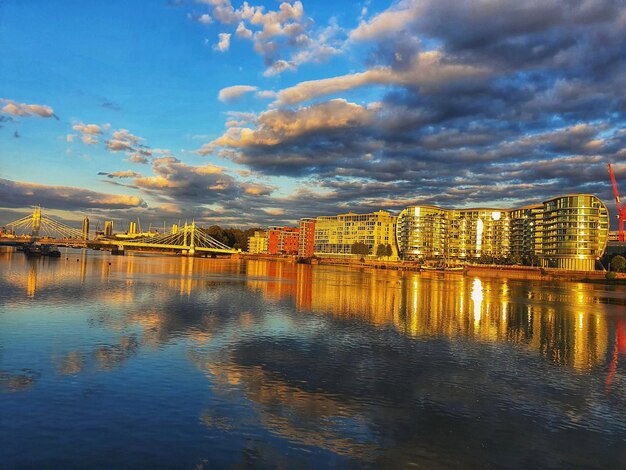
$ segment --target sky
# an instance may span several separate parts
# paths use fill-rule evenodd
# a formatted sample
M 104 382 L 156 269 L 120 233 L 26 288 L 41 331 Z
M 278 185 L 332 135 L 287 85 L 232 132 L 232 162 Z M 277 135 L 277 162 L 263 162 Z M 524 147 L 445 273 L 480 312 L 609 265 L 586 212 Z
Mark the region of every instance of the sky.
M 625 0 L 505 0 L 295 1 L 177 0 L 85 2 L 81 1 L 1 0 L 0 13 L 0 224 L 6 224 L 41 206 L 44 212 L 76 226 L 85 215 L 94 221 L 115 220 L 122 224 L 139 219 L 144 226 L 195 220 L 199 224 L 241 227 L 295 224 L 302 217 L 383 210 L 395 213 L 409 205 L 424 204 L 446 207 L 516 207 L 568 193 L 594 193 L 616 214 L 606 163 L 613 163 L 619 183 L 626 192 L 626 9 Z

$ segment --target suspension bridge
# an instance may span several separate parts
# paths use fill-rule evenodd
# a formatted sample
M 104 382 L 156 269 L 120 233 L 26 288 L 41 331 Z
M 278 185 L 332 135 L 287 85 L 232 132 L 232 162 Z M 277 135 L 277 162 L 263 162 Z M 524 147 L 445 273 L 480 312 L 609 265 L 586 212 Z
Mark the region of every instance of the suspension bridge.
M 5 233 L 0 234 L 0 245 L 18 246 L 38 242 L 44 244 L 60 246 L 67 246 L 105 250 L 110 250 L 115 253 L 120 254 L 126 251 L 153 251 L 174 252 L 191 256 L 200 256 L 204 254 L 235 254 L 240 252 L 216 240 L 206 233 L 204 229 L 196 227 L 195 222 L 187 224 L 172 232 L 146 237 L 130 239 L 120 239 L 113 237 L 101 237 L 90 240 L 88 230 L 80 230 L 69 226 L 49 216 L 43 214 L 40 208 L 35 208 L 33 214 L 19 219 L 5 225 Z

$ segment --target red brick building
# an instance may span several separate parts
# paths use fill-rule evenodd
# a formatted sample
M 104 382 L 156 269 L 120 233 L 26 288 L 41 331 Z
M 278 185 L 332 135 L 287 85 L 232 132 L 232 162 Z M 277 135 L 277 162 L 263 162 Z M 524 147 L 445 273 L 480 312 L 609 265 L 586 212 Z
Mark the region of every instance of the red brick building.
M 316 219 L 312 218 L 302 218 L 299 223 L 299 238 L 298 255 L 301 257 L 312 257 L 314 254 L 314 243 L 315 227 Z
M 270 227 L 267 232 L 268 242 L 268 254 L 298 254 L 299 238 L 299 228 L 293 227 Z

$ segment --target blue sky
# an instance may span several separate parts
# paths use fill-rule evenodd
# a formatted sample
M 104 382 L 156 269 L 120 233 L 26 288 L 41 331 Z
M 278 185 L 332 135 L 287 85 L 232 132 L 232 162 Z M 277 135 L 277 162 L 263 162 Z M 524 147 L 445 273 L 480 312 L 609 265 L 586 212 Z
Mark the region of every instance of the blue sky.
M 620 182 L 626 187 L 626 132 L 623 125 L 626 106 L 626 10 L 622 1 L 597 0 L 532 2 L 479 0 L 463 2 L 443 0 L 300 2 L 208 0 L 200 1 L 102 2 L 5 0 L 0 6 L 0 223 L 8 223 L 35 205 L 68 221 L 79 221 L 85 214 L 96 220 L 140 220 L 158 225 L 192 218 L 206 225 L 241 226 L 293 223 L 301 217 L 383 209 L 397 211 L 410 204 L 435 204 L 447 207 L 490 206 L 511 207 L 571 192 L 594 192 L 614 211 L 606 163 L 614 162 Z

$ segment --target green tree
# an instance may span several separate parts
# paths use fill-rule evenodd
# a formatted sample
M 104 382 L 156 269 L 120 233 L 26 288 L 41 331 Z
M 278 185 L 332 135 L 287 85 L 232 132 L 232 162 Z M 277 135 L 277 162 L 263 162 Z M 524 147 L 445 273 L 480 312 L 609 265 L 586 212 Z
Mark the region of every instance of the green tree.
M 363 255 L 368 255 L 370 251 L 368 246 L 365 244 L 361 242 L 356 242 L 352 244 L 351 248 L 351 252 L 352 254 Z
M 380 244 L 377 246 L 376 255 L 379 258 L 385 256 L 386 256 L 386 248 L 384 244 Z
M 213 238 L 218 241 L 230 247 L 232 247 L 234 243 L 230 238 L 228 233 L 221 227 L 217 225 L 214 225 L 205 230 L 205 233 Z
M 626 271 L 626 260 L 623 256 L 619 255 L 615 255 L 611 260 L 610 267 L 611 265 L 611 271 L 618 272 L 622 272 Z
M 387 244 L 385 250 L 385 254 L 388 258 L 389 257 L 393 255 L 393 249 L 391 245 L 392 244 Z

